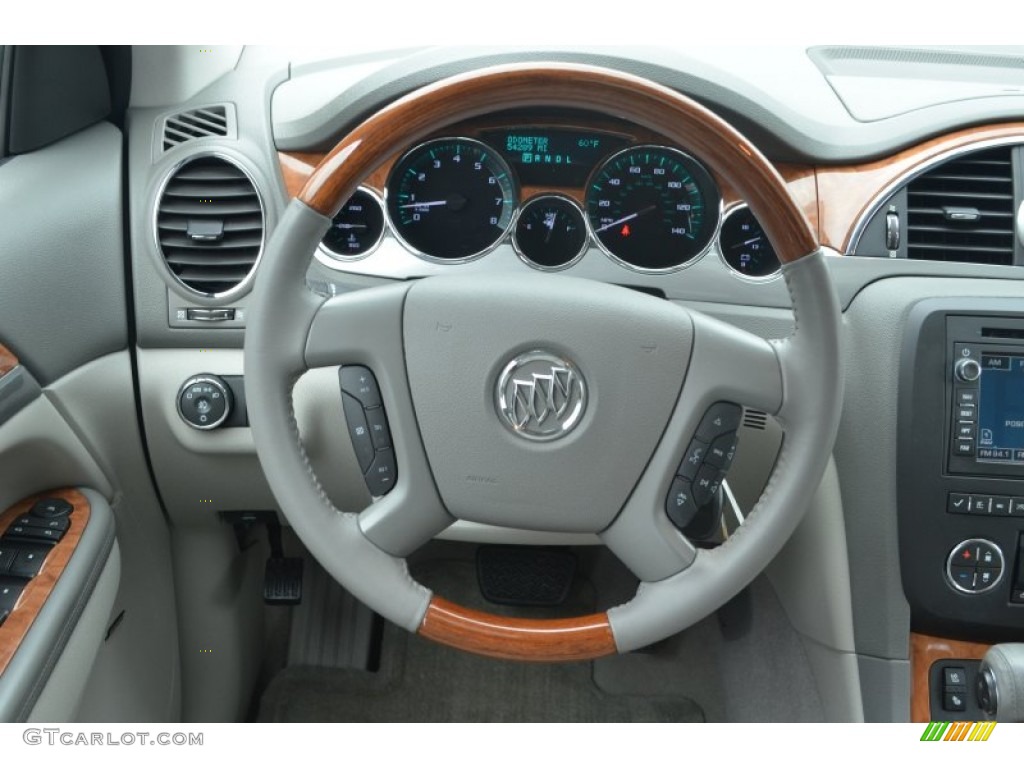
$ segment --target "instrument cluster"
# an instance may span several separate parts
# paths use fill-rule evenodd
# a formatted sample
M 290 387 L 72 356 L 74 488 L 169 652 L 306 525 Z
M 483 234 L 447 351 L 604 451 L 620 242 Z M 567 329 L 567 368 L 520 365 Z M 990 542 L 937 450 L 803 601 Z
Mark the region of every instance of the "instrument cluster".
M 644 273 L 666 273 L 684 268 L 706 253 L 717 237 L 724 262 L 739 275 L 756 279 L 774 276 L 780 265 L 752 213 L 742 204 L 731 209 L 723 222 L 722 195 L 712 175 L 699 160 L 680 149 L 620 132 L 555 125 L 499 126 L 476 129 L 473 136 L 458 134 L 433 138 L 407 150 L 387 170 L 381 194 L 368 185 L 360 188 L 339 212 L 320 246 L 330 260 L 351 261 L 370 255 L 388 232 L 417 257 L 434 263 L 457 264 L 481 258 L 501 244 L 509 241 L 522 261 L 537 270 L 552 271 L 570 268 L 593 246 L 624 268 Z

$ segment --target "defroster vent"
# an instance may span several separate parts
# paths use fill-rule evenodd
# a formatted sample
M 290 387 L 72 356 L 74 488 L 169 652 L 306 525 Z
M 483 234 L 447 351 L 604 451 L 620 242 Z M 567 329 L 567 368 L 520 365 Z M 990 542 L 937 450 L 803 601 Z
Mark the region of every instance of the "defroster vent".
M 989 264 L 1012 265 L 1014 252 L 1014 193 L 1012 163 L 1012 148 L 1007 146 L 973 152 L 944 163 L 913 180 L 908 186 L 907 246 L 909 258 Z
M 228 121 L 227 110 L 224 105 L 216 105 L 182 112 L 166 118 L 164 125 L 163 140 L 163 150 L 166 151 L 174 147 L 194 139 L 209 137 L 224 137 L 228 135 Z
M 209 296 L 224 295 L 241 285 L 251 274 L 261 254 L 264 240 L 264 210 L 258 191 L 248 174 L 233 162 L 217 156 L 199 156 L 185 162 L 174 171 L 166 183 L 158 203 L 156 218 L 157 237 L 163 257 L 172 274 L 184 285 L 195 292 Z

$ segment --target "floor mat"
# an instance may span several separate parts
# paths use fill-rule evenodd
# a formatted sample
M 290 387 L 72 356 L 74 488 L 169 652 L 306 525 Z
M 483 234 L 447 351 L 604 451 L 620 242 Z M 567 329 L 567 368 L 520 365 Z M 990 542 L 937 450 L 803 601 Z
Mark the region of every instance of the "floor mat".
M 689 698 L 677 696 L 642 696 L 605 693 L 594 684 L 592 663 L 530 664 L 490 660 L 447 648 L 410 634 L 389 624 L 384 633 L 380 671 L 373 673 L 360 670 L 302 666 L 289 667 L 276 676 L 261 699 L 260 721 L 300 722 L 698 722 L 704 719 L 702 710 Z M 435 561 L 415 575 L 443 595 L 472 606 L 501 612 L 500 607 L 480 605 L 472 564 L 461 561 Z M 585 584 L 575 589 L 565 613 L 583 612 L 592 599 Z

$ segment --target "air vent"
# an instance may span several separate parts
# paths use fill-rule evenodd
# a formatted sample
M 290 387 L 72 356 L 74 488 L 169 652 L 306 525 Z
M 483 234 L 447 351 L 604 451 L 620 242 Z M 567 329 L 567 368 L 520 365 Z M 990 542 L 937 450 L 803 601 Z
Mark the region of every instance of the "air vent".
M 224 137 L 228 135 L 228 123 L 226 106 L 219 105 L 182 112 L 167 118 L 164 125 L 163 140 L 163 150 L 165 151 L 189 141 L 200 138 L 211 137 Z
M 991 264 L 1012 264 L 1014 247 L 1014 197 L 1011 146 L 970 153 L 949 161 L 918 177 L 908 185 L 908 205 L 907 238 L 909 258 Z
M 240 167 L 225 159 L 213 156 L 200 156 L 184 163 L 170 176 L 159 199 L 156 220 L 158 243 L 168 267 L 181 283 L 196 292 L 210 296 L 222 295 L 241 285 L 254 269 L 262 250 L 264 230 L 264 218 L 262 202 L 252 180 Z
M 745 407 L 742 425 L 746 428 L 765 431 L 768 417 L 766 413 Z

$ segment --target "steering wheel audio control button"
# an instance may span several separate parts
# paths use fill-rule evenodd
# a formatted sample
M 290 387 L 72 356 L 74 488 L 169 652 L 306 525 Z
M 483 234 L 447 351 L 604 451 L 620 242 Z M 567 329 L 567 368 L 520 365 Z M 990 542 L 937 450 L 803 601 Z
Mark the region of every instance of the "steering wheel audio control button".
M 342 396 L 343 408 L 351 441 L 362 473 L 368 472 L 374 458 L 375 450 L 369 427 L 363 407 L 357 399 L 343 391 Z
M 710 406 L 701 421 L 696 434 L 696 438 L 705 442 L 710 443 L 720 436 L 737 430 L 740 424 L 743 409 L 739 405 L 727 402 L 718 402 Z
M 397 478 L 394 453 L 390 448 L 376 452 L 373 462 L 364 475 L 367 486 L 373 496 L 383 496 L 393 489 Z
M 706 460 L 708 464 L 718 467 L 723 472 L 727 471 L 730 467 L 734 458 L 738 445 L 738 437 L 735 432 L 719 436 L 709 447 Z
M 708 443 L 693 439 L 689 445 L 682 461 L 679 466 L 677 475 L 688 480 L 695 478 L 704 461 L 708 447 Z
M 700 507 L 710 502 L 718 491 L 721 485 L 723 474 L 715 467 L 709 464 L 705 464 L 698 473 L 693 483 L 693 494 L 695 503 Z
M 690 482 L 684 478 L 676 477 L 669 490 L 666 500 L 665 509 L 670 521 L 680 530 L 684 529 L 690 524 L 697 513 L 698 507 L 693 498 Z
M 367 409 L 376 407 L 381 405 L 381 397 L 377 383 L 373 374 L 368 368 L 361 366 L 343 366 L 340 372 L 340 382 L 342 390 L 355 398 Z

